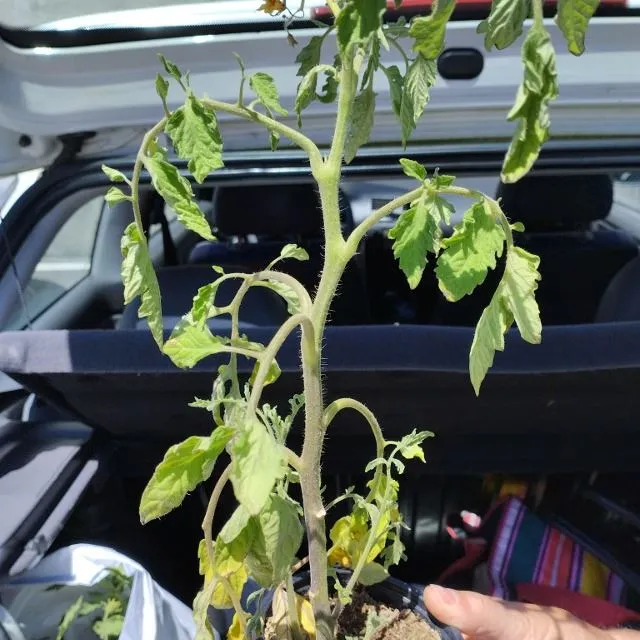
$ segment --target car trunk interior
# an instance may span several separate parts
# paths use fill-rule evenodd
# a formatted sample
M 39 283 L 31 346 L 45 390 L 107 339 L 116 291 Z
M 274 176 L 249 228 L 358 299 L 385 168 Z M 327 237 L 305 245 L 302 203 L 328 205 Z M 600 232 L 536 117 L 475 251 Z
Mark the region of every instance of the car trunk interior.
M 324 357 L 327 401 L 348 395 L 362 401 L 376 413 L 388 438 L 397 437 L 415 428 L 432 430 L 436 436 L 426 444 L 427 464 L 410 463 L 401 482 L 401 510 L 411 530 L 404 533 L 409 559 L 393 571 L 400 578 L 422 583 L 433 580 L 464 551 L 451 534 L 464 510 L 484 515 L 502 478 L 517 478 L 537 485 L 539 510 L 585 527 L 618 555 L 623 565 L 640 572 L 640 553 L 612 537 L 592 495 L 622 503 L 634 519 L 640 512 L 640 500 L 637 496 L 640 398 L 640 308 L 630 304 L 640 292 L 632 283 L 638 256 L 638 240 L 611 223 L 611 209 L 624 213 L 629 196 L 623 167 L 605 171 L 592 166 L 586 170 L 541 171 L 514 191 L 499 185 L 495 177 L 473 171 L 458 181 L 500 196 L 510 219 L 526 224 L 518 243 L 541 256 L 540 304 L 544 328 L 542 345 L 531 347 L 510 331 L 504 355 L 500 353 L 478 399 L 468 380 L 468 353 L 475 323 L 492 295 L 503 267 L 501 263 L 472 297 L 455 305 L 445 302 L 430 264 L 418 289 L 410 289 L 397 266 L 387 232 L 394 219 L 386 220 L 369 234 L 343 282 L 327 328 Z M 210 394 L 212 376 L 223 360 L 215 356 L 187 371 L 178 371 L 158 349 L 132 309 L 111 309 L 114 329 L 0 332 L 0 368 L 33 394 L 9 404 L 0 418 L 0 444 L 6 460 L 38 457 L 64 438 L 79 438 L 74 460 L 95 461 L 95 470 L 53 532 L 37 543 L 44 519 L 74 478 L 49 483 L 40 493 L 38 513 L 25 520 L 11 550 L 0 557 L 2 571 L 11 570 L 23 546 L 55 548 L 81 541 L 111 546 L 143 564 L 160 584 L 188 603 L 199 587 L 196 551 L 201 535 L 200 524 L 213 480 L 187 497 L 182 507 L 160 520 L 141 527 L 137 507 L 145 484 L 167 447 L 191 435 L 211 432 L 211 415 L 187 403 Z M 167 333 L 187 310 L 198 286 L 215 277 L 211 264 L 247 270 L 264 268 L 286 242 L 296 242 L 308 250 L 310 262 L 282 265 L 313 290 L 322 258 L 321 221 L 314 191 L 304 180 L 243 183 L 230 177 L 196 192 L 220 239 L 212 244 L 177 232 L 171 213 L 150 195 L 145 202 L 149 226 L 163 235 L 163 256 L 159 261 Z M 323 468 L 326 502 L 366 480 L 361 471 L 374 456 L 373 440 L 358 415 L 340 415 L 329 431 Z M 394 175 L 379 177 L 362 173 L 343 182 L 341 208 L 346 231 L 372 210 L 403 192 L 408 183 Z M 295 336 L 284 344 L 279 360 L 282 378 L 265 390 L 265 401 L 284 409 L 290 396 L 301 391 Z M 255 298 L 242 321 L 251 340 L 267 343 L 283 311 L 270 300 Z M 231 493 L 225 493 L 218 514 L 220 522 L 234 507 Z M 78 423 L 91 427 L 90 435 L 69 435 Z M 293 429 L 291 448 L 298 449 L 300 429 Z M 457 203 L 453 224 L 461 220 L 464 209 Z M 243 361 L 240 371 L 248 377 L 252 365 Z M 32 434 L 31 444 L 15 444 L 26 434 Z M 224 323 L 212 325 L 215 330 L 228 331 Z M 342 515 L 338 506 L 328 519 Z

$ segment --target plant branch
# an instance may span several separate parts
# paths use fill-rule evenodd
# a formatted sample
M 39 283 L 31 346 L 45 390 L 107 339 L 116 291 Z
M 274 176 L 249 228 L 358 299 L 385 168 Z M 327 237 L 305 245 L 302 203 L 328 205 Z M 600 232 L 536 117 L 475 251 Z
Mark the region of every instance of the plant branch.
M 309 317 L 303 314 L 296 314 L 288 319 L 280 328 L 276 333 L 265 350 L 261 355 L 260 362 L 256 377 L 249 400 L 247 409 L 247 413 L 251 415 L 255 412 L 271 365 L 282 345 L 294 329 L 298 326 L 302 326 L 303 334 L 307 333 L 313 336 L 314 331 L 313 326 Z
M 151 129 L 144 136 L 139 150 L 137 154 L 132 174 L 131 184 L 132 206 L 136 225 L 142 242 L 146 244 L 147 240 L 144 231 L 139 201 L 139 184 L 145 157 L 147 153 L 150 143 L 158 137 L 164 130 L 167 120 L 166 116 Z
M 355 253 L 367 233 L 377 224 L 383 219 L 391 214 L 397 209 L 411 203 L 421 195 L 424 190 L 424 185 L 414 190 L 396 198 L 373 212 L 354 229 L 347 240 L 348 251 Z
M 234 115 L 260 124 L 269 130 L 275 131 L 287 138 L 307 153 L 310 159 L 312 166 L 322 162 L 322 157 L 318 148 L 312 140 L 300 132 L 276 120 L 251 109 L 245 107 L 223 102 L 210 98 L 206 98 L 201 101 L 215 111 L 220 111 Z
M 533 0 L 533 13 L 534 25 L 539 28 L 544 28 L 544 22 L 543 0 Z
M 212 570 L 214 570 L 214 550 L 212 529 L 213 525 L 213 520 L 219 499 L 224 488 L 229 480 L 231 471 L 231 465 L 228 465 L 219 477 L 212 492 L 202 524 L 202 529 L 204 533 L 206 547 L 209 560 Z

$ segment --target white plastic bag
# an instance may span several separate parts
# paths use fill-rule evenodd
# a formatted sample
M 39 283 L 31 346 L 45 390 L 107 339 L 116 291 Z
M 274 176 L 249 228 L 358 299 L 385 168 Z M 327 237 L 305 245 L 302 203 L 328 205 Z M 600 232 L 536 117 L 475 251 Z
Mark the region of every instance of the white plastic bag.
M 68 607 L 80 596 L 105 577 L 105 568 L 118 567 L 133 579 L 120 640 L 193 640 L 196 632 L 191 609 L 159 586 L 142 566 L 123 555 L 108 548 L 84 544 L 78 544 L 57 551 L 46 557 L 35 567 L 15 577 L 0 585 L 0 600 L 21 628 L 26 640 L 54 640 L 61 619 Z M 79 619 L 65 636 L 65 640 L 97 640 L 87 620 Z M 46 590 L 53 585 L 65 585 L 62 589 Z

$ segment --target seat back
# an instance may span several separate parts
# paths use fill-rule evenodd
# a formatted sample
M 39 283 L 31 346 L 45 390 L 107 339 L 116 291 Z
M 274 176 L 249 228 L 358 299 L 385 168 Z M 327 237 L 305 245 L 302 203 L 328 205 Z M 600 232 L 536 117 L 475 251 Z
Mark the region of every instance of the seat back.
M 219 242 L 201 242 L 195 246 L 189 258 L 191 264 L 219 265 L 227 269 L 228 264 L 241 265 L 244 270 L 252 272 L 264 269 L 271 261 L 279 256 L 282 249 L 287 243 L 294 243 L 305 249 L 310 257 L 307 261 L 285 260 L 277 268 L 295 277 L 311 292 L 317 287 L 323 263 L 323 225 L 322 212 L 316 187 L 310 184 L 267 185 L 244 187 L 219 187 L 214 197 L 213 218 Z M 331 311 L 331 321 L 340 324 L 358 324 L 368 321 L 368 308 L 363 269 L 355 260 L 347 269 Z M 343 231 L 348 232 L 353 228 L 353 215 L 347 199 L 341 194 L 341 210 Z

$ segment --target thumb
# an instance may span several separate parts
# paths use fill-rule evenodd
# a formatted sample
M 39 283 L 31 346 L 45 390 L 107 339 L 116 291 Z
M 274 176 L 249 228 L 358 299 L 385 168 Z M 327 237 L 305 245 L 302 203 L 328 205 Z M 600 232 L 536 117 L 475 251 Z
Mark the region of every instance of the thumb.
M 425 589 L 424 599 L 428 610 L 443 624 L 454 627 L 473 640 L 538 640 L 542 638 L 562 638 L 565 625 L 571 620 L 571 615 L 559 610 L 549 610 L 534 606 L 515 603 L 508 603 L 472 592 L 456 591 L 432 585 Z M 587 635 L 575 635 L 576 638 L 587 638 Z

